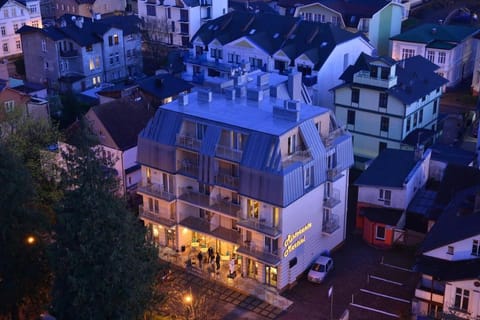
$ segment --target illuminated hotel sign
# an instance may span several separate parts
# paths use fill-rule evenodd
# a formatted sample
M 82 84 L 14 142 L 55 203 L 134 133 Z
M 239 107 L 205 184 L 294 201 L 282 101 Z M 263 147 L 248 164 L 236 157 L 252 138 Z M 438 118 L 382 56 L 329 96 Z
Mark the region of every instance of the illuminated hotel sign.
M 304 233 L 312 227 L 312 223 L 307 223 L 307 224 L 296 231 L 294 233 L 288 234 L 283 244 L 285 249 L 283 255 L 285 259 L 291 252 L 292 252 L 306 241 Z

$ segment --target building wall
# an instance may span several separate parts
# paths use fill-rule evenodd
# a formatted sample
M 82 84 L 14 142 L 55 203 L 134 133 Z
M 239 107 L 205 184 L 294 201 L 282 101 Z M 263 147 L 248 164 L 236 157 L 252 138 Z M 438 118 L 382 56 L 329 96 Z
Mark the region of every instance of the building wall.
M 394 229 L 390 226 L 380 223 L 373 221 L 368 220 L 370 219 L 365 218 L 364 225 L 362 232 L 362 236 L 365 241 L 370 244 L 376 247 L 385 248 L 390 248 L 393 244 Z M 385 234 L 384 239 L 377 238 L 376 231 L 377 233 L 377 227 L 381 227 L 385 228 Z
M 472 248 L 473 240 L 480 240 L 480 233 L 476 236 L 470 237 L 441 247 L 427 252 L 423 253 L 424 255 L 450 261 L 455 261 L 469 259 L 475 259 L 479 257 L 472 255 Z M 448 245 L 449 246 L 453 247 L 453 254 L 447 253 L 448 249 Z
M 397 189 L 386 187 L 382 189 L 391 191 L 391 198 L 390 205 L 386 205 L 384 200 L 379 200 L 379 191 L 381 188 L 376 187 L 362 186 L 358 186 L 358 203 L 365 203 L 370 204 L 374 206 L 385 207 L 397 209 L 405 209 L 408 205 L 406 197 L 406 193 L 405 189 Z
M 313 3 L 311 4 L 297 7 L 294 14 L 294 17 L 300 17 L 307 21 L 326 22 L 330 22 L 333 24 L 343 28 L 345 27 L 342 16 L 340 13 L 333 10 L 318 3 Z
M 404 9 L 403 5 L 399 3 L 391 2 L 379 11 L 373 14 L 372 18 L 370 19 L 369 32 L 369 38 L 372 44 L 377 50 L 378 55 L 389 55 L 390 53 L 389 42 L 390 44 L 389 38 L 398 34 L 401 32 L 401 24 L 404 18 Z
M 121 12 L 125 11 L 126 5 L 126 0 L 117 0 L 113 1 L 109 0 L 95 0 L 91 8 L 93 13 L 98 13 L 102 14 L 116 12 Z M 91 17 L 91 12 L 90 15 L 86 15 Z
M 476 50 L 474 63 L 474 67 L 472 80 L 472 84 L 471 86 L 473 95 L 478 95 L 480 91 L 480 42 L 477 38 L 477 40 L 474 45 L 476 45 Z
M 124 42 L 123 31 L 116 28 L 111 28 L 108 32 L 104 33 L 103 38 L 103 53 L 104 65 L 105 79 L 104 81 L 108 82 L 120 79 L 126 77 L 125 62 Z M 119 37 L 118 38 L 118 43 L 113 42 L 111 46 L 109 42 L 109 38 L 112 37 L 112 41 L 115 36 Z
M 478 279 L 467 279 L 469 280 L 447 282 L 445 289 L 443 311 L 448 314 L 453 314 L 457 316 L 462 319 L 476 319 L 480 314 L 480 292 L 477 287 L 479 286 L 474 283 L 478 283 Z M 468 307 L 465 311 L 457 311 L 455 304 L 456 297 L 457 293 L 457 289 L 465 290 L 469 290 Z
M 0 30 L 1 28 L 0 37 L 1 44 L 0 53 L 0 58 L 2 58 L 14 55 L 22 54 L 21 35 L 14 33 L 24 25 L 35 26 L 41 28 L 42 26 L 42 20 L 40 8 L 40 1 L 33 1 L 28 1 L 25 6 L 16 1 L 7 1 L 0 9 L 1 13 L 0 18 Z
M 360 54 L 363 52 L 371 56 L 373 51 L 373 46 L 360 37 L 359 37 L 337 45 L 318 72 L 317 77 L 317 84 L 315 87 L 316 94 L 314 95 L 313 104 L 322 106 L 333 109 L 334 97 L 330 89 L 338 85 L 342 82 L 339 78 L 344 71 L 349 65 L 354 64 Z

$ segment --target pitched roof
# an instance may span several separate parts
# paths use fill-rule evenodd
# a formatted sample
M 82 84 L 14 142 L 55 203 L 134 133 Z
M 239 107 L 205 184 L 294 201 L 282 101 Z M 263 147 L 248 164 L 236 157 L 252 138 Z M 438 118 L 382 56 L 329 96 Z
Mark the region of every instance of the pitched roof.
M 375 158 L 371 165 L 365 170 L 355 182 L 355 185 L 360 186 L 373 186 L 397 188 L 401 188 L 409 174 L 416 164 L 417 162 L 414 158 L 414 151 L 407 150 L 389 149 L 387 148 L 380 153 L 377 158 Z
M 450 25 L 427 23 L 408 30 L 390 38 L 391 40 L 421 43 L 427 44 L 435 48 L 450 49 L 463 41 L 470 36 L 473 36 L 478 33 L 480 29 L 473 27 L 461 25 Z
M 362 207 L 360 213 L 365 216 L 369 219 L 369 220 L 391 226 L 396 226 L 401 218 L 403 211 L 401 210 L 388 208 L 366 207 Z
M 467 166 L 475 159 L 475 153 L 461 148 L 447 145 L 440 143 L 436 143 L 429 148 L 432 150 L 431 160 L 439 161 L 451 164 L 456 164 L 460 165 Z
M 145 107 L 143 103 L 136 102 L 128 98 L 124 98 L 93 107 L 92 110 L 105 127 L 120 150 L 125 150 L 137 145 L 137 139 L 139 132 L 143 129 L 154 114 L 154 110 Z
M 455 165 L 448 165 L 445 171 L 443 180 L 436 196 L 434 205 L 430 213 L 440 213 L 439 217 L 427 235 L 420 248 L 420 252 L 426 252 L 470 237 L 480 235 L 480 210 L 475 211 L 475 197 L 480 191 L 480 172 L 477 168 Z
M 144 91 L 160 99 L 164 99 L 170 97 L 175 96 L 182 92 L 191 90 L 194 87 L 191 84 L 177 77 L 175 77 L 169 74 L 161 74 L 153 76 L 138 81 L 138 86 Z
M 395 97 L 405 104 L 409 104 L 415 102 L 429 93 L 439 88 L 449 81 L 442 77 L 435 72 L 439 67 L 421 56 L 415 56 L 396 62 L 392 59 L 388 57 L 372 57 L 365 53 L 361 53 L 354 65 L 349 66 L 339 78 L 345 82 L 336 87 L 331 90 L 345 86 L 350 86 L 353 82 L 354 74 L 360 71 L 370 71 L 370 64 L 376 61 L 381 61 L 388 64 L 396 63 L 396 68 L 397 84 L 388 89 L 388 94 Z
M 282 7 L 297 7 L 300 5 L 319 3 L 342 14 L 345 25 L 349 27 L 357 27 L 361 18 L 370 18 L 377 12 L 391 2 L 391 0 L 279 0 L 278 5 Z
M 473 279 L 478 279 L 480 276 L 480 258 L 455 261 L 451 261 L 424 256 L 422 256 L 416 261 L 415 270 L 428 275 L 434 276 L 435 280 L 442 281 L 455 281 Z
M 291 59 L 295 59 L 305 53 L 314 63 L 314 69 L 318 70 L 323 64 L 337 45 L 359 37 L 363 37 L 363 35 L 346 31 L 329 23 L 320 23 L 305 21 L 299 18 L 275 15 L 266 13 L 260 13 L 256 14 L 247 12 L 234 11 L 205 23 L 192 38 L 192 42 L 197 38 L 207 45 L 216 38 L 223 45 L 244 37 L 264 50 L 271 56 L 281 50 Z
M 65 14 L 59 19 L 60 23 L 60 26 L 49 26 L 42 29 L 29 26 L 22 26 L 16 33 L 40 32 L 55 41 L 67 38 L 72 40 L 82 47 L 96 43 L 102 42 L 102 35 L 112 28 L 117 28 L 123 30 L 125 35 L 139 32 L 139 25 L 140 21 L 138 17 L 134 16 L 113 16 L 97 20 L 86 17 L 77 16 L 75 15 Z M 80 18 L 82 22 L 80 27 L 76 25 Z

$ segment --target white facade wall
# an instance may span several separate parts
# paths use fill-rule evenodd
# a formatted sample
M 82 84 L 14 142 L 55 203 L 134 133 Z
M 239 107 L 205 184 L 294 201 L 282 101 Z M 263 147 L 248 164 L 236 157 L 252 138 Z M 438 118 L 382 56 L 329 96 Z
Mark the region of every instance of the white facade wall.
M 262 66 L 266 64 L 273 68 L 273 59 L 271 59 L 269 54 L 246 38 L 243 37 L 230 43 L 225 44 L 223 47 L 223 58 L 221 62 L 226 63 L 233 63 L 228 61 L 228 54 L 240 55 L 239 62 L 241 63 L 243 62 L 248 63 L 250 60 L 250 58 L 262 60 Z M 215 61 L 208 52 L 208 60 Z M 213 45 L 219 49 L 219 44 L 218 42 Z M 249 67 L 254 68 L 254 66 L 252 65 Z
M 40 1 L 33 1 L 27 1 L 26 6 L 23 5 L 16 1 L 7 1 L 0 9 L 0 40 L 2 45 L 0 49 L 0 58 L 1 58 L 13 55 L 22 54 L 21 38 L 20 35 L 15 33 L 16 29 L 20 29 L 24 25 L 35 26 L 42 29 L 42 19 L 40 9 Z
M 358 188 L 358 202 L 368 203 L 377 206 L 385 207 L 402 210 L 406 209 L 408 205 L 406 191 L 404 188 L 400 189 L 396 188 L 397 189 L 385 187 L 383 190 L 391 190 L 391 198 L 390 205 L 385 205 L 384 200 L 379 200 L 379 190 L 383 188 L 379 187 L 360 186 Z
M 471 84 L 472 90 L 474 95 L 478 95 L 480 91 L 480 41 L 477 40 L 474 44 L 475 46 L 476 44 L 476 50 L 474 62 L 474 67 L 472 81 L 472 86 Z
M 424 255 L 444 260 L 453 261 L 463 260 L 470 259 L 478 258 L 478 256 L 472 255 L 472 248 L 473 240 L 480 240 L 480 233 L 476 236 L 472 237 L 443 246 L 423 253 Z M 448 246 L 453 247 L 453 254 L 447 254 Z
M 460 318 L 465 319 L 477 319 L 480 315 L 480 294 L 479 287 L 474 285 L 480 280 L 476 279 L 470 279 L 472 280 L 457 281 L 447 282 L 445 289 L 443 309 L 444 313 L 456 315 Z M 459 311 L 455 306 L 455 301 L 457 288 L 460 289 L 469 291 L 469 301 L 467 310 L 465 310 L 466 312 Z
M 363 52 L 371 56 L 374 48 L 374 47 L 363 39 L 359 37 L 337 45 L 336 47 L 329 56 L 317 74 L 317 83 L 315 86 L 316 93 L 313 100 L 314 104 L 334 109 L 333 108 L 333 93 L 328 90 L 333 87 L 339 85 L 342 81 L 338 79 L 348 66 L 355 63 L 359 55 Z
M 431 155 L 431 150 L 426 150 L 423 155 L 421 162 L 417 162 L 416 167 L 412 169 L 412 173 L 409 177 L 409 179 L 405 186 L 406 190 L 406 196 L 407 208 L 410 203 L 419 189 L 423 187 L 426 183 L 429 177 L 429 166 Z

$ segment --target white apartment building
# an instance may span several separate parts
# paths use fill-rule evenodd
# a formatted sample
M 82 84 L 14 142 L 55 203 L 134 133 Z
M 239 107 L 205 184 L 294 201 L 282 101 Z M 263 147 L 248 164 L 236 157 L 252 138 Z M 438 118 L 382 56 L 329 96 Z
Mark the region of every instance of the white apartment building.
M 222 94 L 204 90 L 181 96 L 177 100 L 162 106 L 138 137 L 138 162 L 141 166 L 142 182 L 137 191 L 143 198 L 143 204 L 140 208 L 140 217 L 150 229 L 156 244 L 184 252 L 195 248 L 206 251 L 210 246 L 226 260 L 234 259 L 242 275 L 280 291 L 292 285 L 322 252 L 331 250 L 342 244 L 346 235 L 346 212 L 349 169 L 353 162 L 352 142 L 350 135 L 337 126 L 334 115 L 328 109 L 291 100 L 281 100 L 274 97 L 279 86 L 293 79 L 286 76 L 258 72 L 248 75 L 252 80 L 240 85 L 226 86 Z
M 15 32 L 25 25 L 40 28 L 42 28 L 42 19 L 40 11 L 40 0 L 9 0 L 7 1 L 2 1 L 0 9 L 0 39 L 2 47 L 0 51 L 0 58 L 22 54 L 22 44 L 20 35 Z
M 154 40 L 176 46 L 188 47 L 193 36 L 199 29 L 202 24 L 209 20 L 214 19 L 228 12 L 228 0 L 203 0 L 199 1 L 185 0 L 176 1 L 172 0 L 138 0 L 138 16 L 143 19 L 146 25 L 147 31 L 152 33 L 151 36 Z

